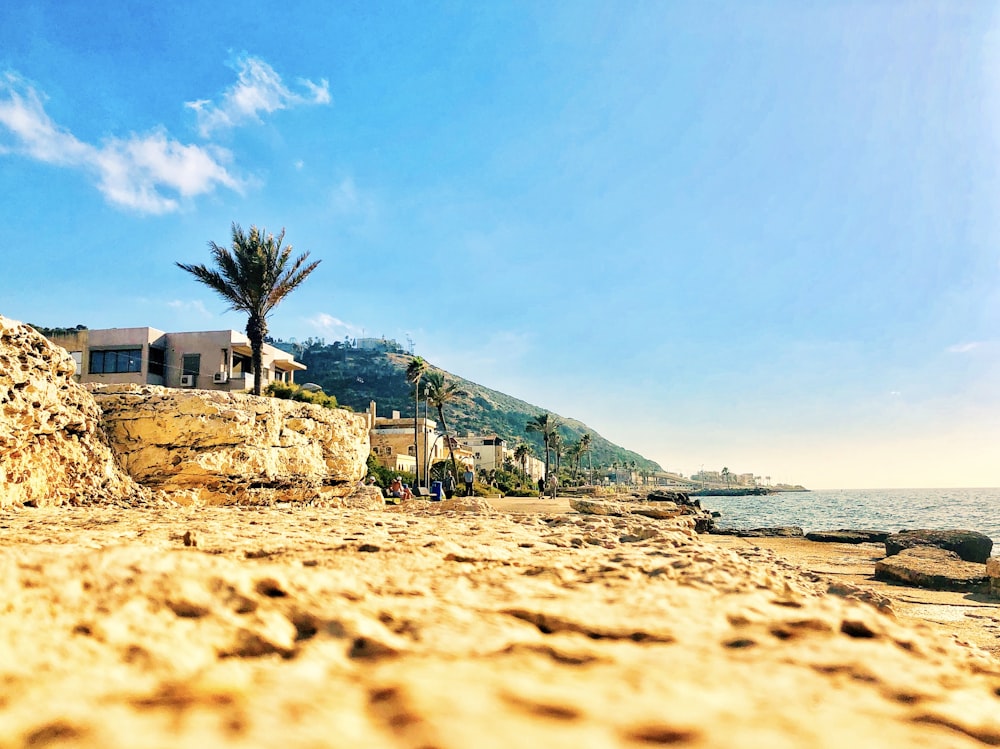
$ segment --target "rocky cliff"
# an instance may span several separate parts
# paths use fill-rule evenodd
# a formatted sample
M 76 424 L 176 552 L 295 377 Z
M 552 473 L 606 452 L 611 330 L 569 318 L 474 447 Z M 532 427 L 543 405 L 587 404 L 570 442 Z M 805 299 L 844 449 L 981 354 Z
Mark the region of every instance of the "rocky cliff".
M 364 505 L 371 504 L 367 494 L 347 499 L 364 475 L 369 448 L 367 415 L 284 400 L 216 391 L 172 389 L 147 385 L 88 385 L 89 389 L 100 408 L 112 447 L 131 477 L 148 488 L 169 492 L 176 501 L 212 504 L 266 504 L 276 501 L 319 500 L 351 505 L 355 498 Z
M 116 462 L 101 427 L 101 412 L 91 395 L 73 380 L 75 364 L 66 351 L 52 345 L 31 327 L 0 316 L 0 506 L 78 504 L 140 498 L 143 493 Z

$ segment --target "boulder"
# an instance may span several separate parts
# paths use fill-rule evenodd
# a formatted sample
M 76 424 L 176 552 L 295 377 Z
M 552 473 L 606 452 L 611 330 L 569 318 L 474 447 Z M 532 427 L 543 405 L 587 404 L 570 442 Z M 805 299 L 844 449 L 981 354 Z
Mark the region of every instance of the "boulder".
M 906 530 L 889 536 L 885 539 L 886 555 L 893 556 L 902 550 L 916 546 L 932 546 L 955 552 L 962 560 L 984 564 L 989 557 L 994 543 L 986 534 L 965 530 Z
M 864 543 L 883 543 L 889 535 L 889 531 L 869 530 L 838 529 L 840 530 L 810 532 L 804 535 L 809 540 L 819 542 L 831 542 L 857 544 Z
M 0 506 L 34 506 L 141 500 L 147 496 L 118 464 L 101 427 L 101 413 L 92 396 L 73 379 L 76 363 L 65 350 L 55 346 L 31 327 L 0 316 Z
M 678 504 L 691 504 L 692 502 L 687 492 L 683 491 L 658 489 L 651 492 L 647 495 L 647 500 L 654 502 L 672 502 Z M 695 504 L 700 507 L 696 500 Z
M 220 391 L 166 388 L 152 385 L 88 385 L 103 414 L 103 422 L 114 449 L 128 473 L 142 485 L 206 504 L 269 504 L 276 501 L 324 501 L 342 505 L 350 494 L 367 507 L 373 500 L 359 495 L 358 481 L 363 477 L 370 448 L 366 415 L 287 400 Z
M 956 591 L 985 592 L 989 589 L 986 567 L 980 563 L 964 561 L 956 553 L 936 546 L 918 545 L 902 550 L 898 553 L 876 563 L 875 576 L 880 579 L 896 581 L 922 588 Z
M 658 519 L 668 519 L 682 516 L 691 518 L 694 522 L 694 529 L 700 533 L 709 532 L 715 521 L 709 513 L 691 505 L 679 505 L 673 502 L 661 501 L 644 502 L 637 501 L 600 500 L 589 498 L 569 498 L 569 504 L 575 510 L 583 514 L 614 516 L 638 515 Z

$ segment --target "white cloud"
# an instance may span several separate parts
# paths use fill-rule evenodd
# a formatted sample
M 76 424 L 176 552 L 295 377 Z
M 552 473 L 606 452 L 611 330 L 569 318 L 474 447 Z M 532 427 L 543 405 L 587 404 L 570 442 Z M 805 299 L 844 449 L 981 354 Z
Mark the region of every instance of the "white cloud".
M 25 155 L 42 162 L 82 170 L 96 176 L 98 188 L 110 202 L 143 213 L 160 214 L 178 210 L 180 203 L 178 198 L 190 198 L 213 191 L 218 184 L 239 191 L 243 185 L 222 165 L 230 156 L 225 150 L 183 144 L 158 131 L 143 135 L 131 134 L 127 139 L 112 138 L 97 146 L 80 141 L 70 132 L 54 123 L 45 111 L 42 98 L 34 88 L 14 73 L 5 73 L 0 78 L 0 124 L 13 135 L 14 143 L 2 150 Z
M 318 84 L 306 79 L 298 79 L 299 84 L 305 89 L 303 94 L 296 93 L 287 88 L 275 70 L 263 60 L 245 54 L 236 59 L 234 66 L 238 73 L 238 81 L 223 93 L 217 103 L 206 99 L 188 102 L 184 105 L 196 112 L 199 132 L 204 137 L 209 137 L 213 131 L 235 127 L 246 122 L 260 122 L 262 113 L 270 113 L 296 106 L 313 104 L 324 105 L 331 101 L 327 80 L 322 79 Z
M 179 313 L 188 313 L 193 312 L 207 318 L 213 317 L 212 313 L 209 312 L 202 301 L 198 300 L 172 300 L 167 302 L 167 306 Z
M 331 336 L 335 339 L 340 339 L 347 335 L 351 335 L 355 337 L 361 333 L 361 328 L 345 321 L 325 313 L 319 313 L 305 320 L 310 326 L 323 336 Z
M 948 347 L 947 350 L 950 353 L 968 353 L 978 348 L 982 345 L 981 342 L 966 342 L 964 343 L 956 344 Z

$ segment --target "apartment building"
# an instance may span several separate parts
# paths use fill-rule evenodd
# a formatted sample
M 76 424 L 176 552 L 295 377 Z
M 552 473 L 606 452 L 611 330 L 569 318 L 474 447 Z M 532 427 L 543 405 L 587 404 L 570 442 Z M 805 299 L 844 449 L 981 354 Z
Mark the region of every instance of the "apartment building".
M 193 388 L 238 391 L 253 389 L 254 380 L 249 339 L 246 335 L 232 330 L 169 333 L 148 327 L 131 328 L 86 329 L 50 336 L 49 340 L 69 351 L 76 363 L 78 381 L 112 384 L 152 384 L 178 388 Z M 294 383 L 294 372 L 307 369 L 290 354 L 264 343 L 261 388 L 275 381 Z

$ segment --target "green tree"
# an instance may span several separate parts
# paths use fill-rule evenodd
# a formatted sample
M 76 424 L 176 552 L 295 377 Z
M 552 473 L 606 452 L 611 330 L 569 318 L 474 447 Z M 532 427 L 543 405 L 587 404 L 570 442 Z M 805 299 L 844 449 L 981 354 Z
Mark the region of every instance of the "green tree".
M 514 458 L 521 466 L 522 472 L 527 479 L 527 462 L 528 458 L 533 452 L 531 445 L 521 442 L 514 448 Z
M 449 435 L 447 424 L 444 414 L 444 406 L 467 394 L 452 383 L 447 383 L 443 373 L 439 371 L 431 371 L 425 375 L 425 398 L 437 411 L 449 450 L 450 458 L 456 479 L 460 478 L 453 448 L 453 442 Z
M 585 453 L 588 458 L 588 464 L 589 470 L 588 479 L 588 483 L 593 484 L 593 470 L 591 450 L 592 441 L 592 437 L 591 433 L 587 432 L 581 436 L 579 444 L 580 444 L 581 454 Z
M 420 459 L 418 418 L 420 389 L 421 380 L 427 370 L 427 365 L 424 359 L 419 356 L 415 356 L 409 363 L 406 369 L 406 379 L 414 386 L 414 453 L 417 482 L 419 485 L 420 479 Z M 426 464 L 424 469 L 426 485 Z
M 730 471 L 727 466 L 722 468 L 721 475 L 725 482 L 727 487 L 729 487 L 730 481 Z
M 232 225 L 232 250 L 222 247 L 209 240 L 209 247 L 216 267 L 210 268 L 202 264 L 175 263 L 229 302 L 231 310 L 248 313 L 246 332 L 250 342 L 254 377 L 253 394 L 260 395 L 262 390 L 263 348 L 264 338 L 267 334 L 267 316 L 289 293 L 299 286 L 321 261 L 308 262 L 308 251 L 291 262 L 292 245 L 282 246 L 285 233 L 284 228 L 277 237 L 252 225 L 248 234 L 235 221 Z
M 545 479 L 549 483 L 550 469 L 550 447 L 557 432 L 559 422 L 557 417 L 548 413 L 544 413 L 529 420 L 525 427 L 526 432 L 531 433 L 538 433 L 542 438 L 545 451 Z

